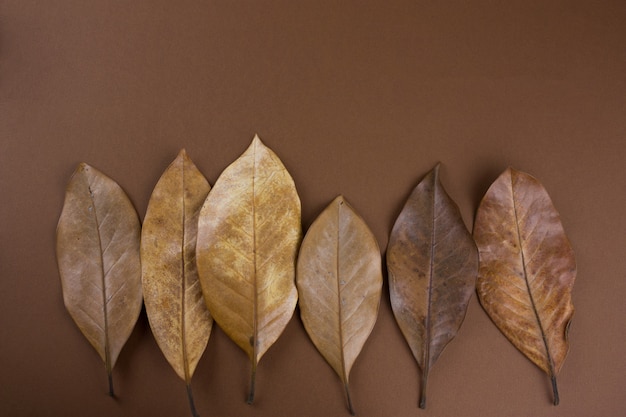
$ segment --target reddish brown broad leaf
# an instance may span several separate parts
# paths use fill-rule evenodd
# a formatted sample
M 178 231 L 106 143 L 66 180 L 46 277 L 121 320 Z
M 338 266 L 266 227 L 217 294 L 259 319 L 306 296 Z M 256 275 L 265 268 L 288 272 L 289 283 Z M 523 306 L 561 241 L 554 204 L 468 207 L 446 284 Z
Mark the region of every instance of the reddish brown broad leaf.
M 296 258 L 301 239 L 301 209 L 300 202 L 293 180 L 279 158 L 256 135 L 248 149 L 221 174 L 207 198 L 200 212 L 197 246 L 197 265 L 203 293 L 210 312 L 220 327 L 249 357 L 252 365 L 250 391 L 247 403 L 253 403 L 257 365 L 262 356 L 278 338 L 293 315 L 297 301 L 297 292 L 295 284 L 295 270 Z
M 474 226 L 474 237 L 479 250 L 480 266 L 477 282 L 477 292 L 482 306 L 499 329 L 517 348 L 550 377 L 553 389 L 555 406 L 559 401 L 556 378 L 568 351 L 567 331 L 574 311 L 571 299 L 571 292 L 577 271 L 573 251 L 563 229 L 559 215 L 546 191 L 539 181 L 525 173 L 508 168 L 489 188 L 478 209 Z
M 65 306 L 82 332 L 103 359 L 109 380 L 109 394 L 113 397 L 112 371 L 122 348 L 130 335 L 140 313 L 142 302 L 140 254 L 140 223 L 133 205 L 118 184 L 101 172 L 83 163 L 78 166 L 67 187 L 64 205 L 57 227 L 56 250 Z
M 439 165 L 417 185 L 409 197 L 392 230 L 387 252 L 387 260 L 392 308 L 397 322 L 422 372 L 420 407 L 425 409 L 427 380 L 430 370 L 447 344 L 455 337 L 463 321 L 471 295 L 474 290 L 478 264 L 477 248 L 464 224 L 457 206 L 443 188 L 439 180 Z
M 301 317 L 306 330 L 316 347 L 339 376 L 344 386 L 350 413 L 354 414 L 348 387 L 350 370 L 372 330 L 377 318 L 382 288 L 382 276 L 380 252 L 377 242 L 364 221 L 340 195 L 321 213 L 308 230 L 301 247 L 297 264 L 297 282 Z
M 150 199 L 142 230 L 141 248 L 142 280 L 146 311 L 154 337 L 166 358 L 181 379 L 185 380 L 192 415 L 197 416 L 191 389 L 191 378 L 208 342 L 212 326 L 212 319 L 205 304 L 199 282 L 195 259 L 198 218 L 201 207 L 210 189 L 209 184 L 183 149 L 157 182 Z

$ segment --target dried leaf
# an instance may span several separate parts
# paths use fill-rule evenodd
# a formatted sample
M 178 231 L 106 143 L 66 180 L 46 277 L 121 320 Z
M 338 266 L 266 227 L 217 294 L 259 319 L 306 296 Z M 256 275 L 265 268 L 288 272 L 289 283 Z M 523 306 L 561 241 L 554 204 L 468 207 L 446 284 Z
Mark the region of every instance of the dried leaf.
M 553 389 L 555 406 L 559 401 L 556 378 L 568 351 L 567 331 L 574 311 L 571 301 L 571 290 L 575 280 L 576 270 L 574 255 L 561 223 L 559 216 L 542 184 L 530 175 L 508 168 L 490 187 L 478 208 L 474 228 L 474 237 L 479 250 L 480 263 L 477 290 L 481 304 L 496 325 L 515 346 L 550 377 Z
M 397 322 L 422 372 L 420 408 L 425 408 L 427 380 L 430 370 L 447 344 L 455 337 L 464 319 L 470 297 L 474 290 L 478 266 L 477 249 L 463 222 L 458 207 L 445 191 L 439 180 L 438 165 L 417 186 L 409 197 L 392 230 L 387 252 L 387 260 L 392 308 Z
M 301 316 L 305 329 L 318 350 L 339 376 L 344 385 L 350 413 L 354 415 L 348 387 L 350 370 L 374 326 L 378 313 L 382 288 L 382 276 L 380 250 L 375 238 L 363 220 L 340 195 L 323 211 L 311 226 L 303 241 L 297 263 L 297 283 Z
M 253 402 L 255 377 L 258 362 L 266 351 L 278 338 L 292 316 L 297 302 L 297 293 L 295 285 L 295 261 L 301 238 L 301 213 L 300 202 L 293 180 L 277 156 L 255 136 L 249 148 L 221 174 L 205 202 L 200 214 L 197 248 L 197 261 L 201 284 L 206 302 L 215 320 L 224 331 L 250 357 L 252 368 L 249 403 Z
M 186 383 L 192 415 L 196 416 L 191 387 L 191 379 L 199 360 L 207 345 L 212 325 L 212 319 L 205 304 L 199 282 L 195 259 L 196 241 L 199 212 L 210 189 L 208 182 L 182 149 L 178 156 L 162 175 L 151 196 L 144 221 L 141 240 L 142 282 L 147 315 L 154 337 L 166 358 L 178 375 Z
M 134 207 L 122 189 L 111 179 L 89 165 L 82 163 L 76 169 L 67 187 L 64 205 L 57 227 L 56 250 L 65 306 L 80 329 L 104 361 L 109 381 L 109 395 L 113 396 L 112 371 L 121 350 L 131 333 L 140 313 L 142 302 L 139 244 L 140 240 L 140 223 Z

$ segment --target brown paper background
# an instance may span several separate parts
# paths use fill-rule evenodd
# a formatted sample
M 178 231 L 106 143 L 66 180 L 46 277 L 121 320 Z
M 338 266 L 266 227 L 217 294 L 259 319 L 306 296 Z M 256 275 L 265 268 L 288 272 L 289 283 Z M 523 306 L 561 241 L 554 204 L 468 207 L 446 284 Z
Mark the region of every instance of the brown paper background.
M 158 350 L 143 313 L 113 373 L 119 399 L 107 398 L 105 368 L 64 309 L 54 250 L 55 227 L 63 202 L 65 185 L 78 162 L 85 161 L 108 174 L 127 191 L 142 219 L 152 190 L 162 172 L 183 146 L 212 184 L 222 170 L 246 149 L 255 132 L 279 155 L 295 180 L 302 202 L 304 228 L 340 192 L 369 223 L 384 253 L 391 227 L 411 189 L 440 160 L 443 184 L 459 205 L 469 228 L 478 203 L 491 182 L 509 165 L 532 174 L 543 182 L 560 214 L 577 256 L 578 275 L 572 296 L 576 311 L 570 334 L 571 350 L 558 379 L 562 405 L 552 406 L 549 379 L 501 336 L 473 297 L 463 327 L 431 371 L 427 411 L 417 409 L 420 372 L 393 319 L 386 285 L 377 323 L 351 373 L 352 396 L 358 416 L 626 416 L 626 338 L 624 322 L 626 315 L 626 176 L 623 169 L 626 149 L 626 3 L 622 1 L 448 1 L 69 1 L 41 2 L 4 0 L 0 10 L 0 416 L 189 416 L 184 386 Z M 193 381 L 197 408 L 202 416 L 347 416 L 341 384 L 309 340 L 296 313 L 284 333 L 259 364 L 256 404 L 245 405 L 250 366 L 245 355 L 216 328 Z

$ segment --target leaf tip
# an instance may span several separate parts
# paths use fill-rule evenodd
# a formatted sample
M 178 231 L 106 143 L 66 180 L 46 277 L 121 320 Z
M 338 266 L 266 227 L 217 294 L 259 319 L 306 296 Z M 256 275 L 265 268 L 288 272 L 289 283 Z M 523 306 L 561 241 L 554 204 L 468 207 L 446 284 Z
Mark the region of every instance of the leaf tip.
M 72 173 L 72 177 L 82 174 L 84 172 L 89 172 L 92 168 L 90 165 L 85 162 L 80 162 L 77 166 L 73 174 Z
M 264 149 L 262 148 L 267 148 L 256 132 L 249 146 L 246 151 L 247 152 L 251 152 L 255 153 L 258 148 Z
M 173 164 L 178 164 L 182 163 L 184 165 L 193 164 L 185 148 L 182 148 L 179 152 Z
M 513 176 L 517 175 L 521 172 L 511 166 L 508 166 L 503 173 L 504 175 L 508 175 L 509 177 L 513 178 Z
M 432 175 L 432 180 L 434 184 L 440 183 L 440 174 L 441 162 L 437 162 L 437 163 L 429 175 Z

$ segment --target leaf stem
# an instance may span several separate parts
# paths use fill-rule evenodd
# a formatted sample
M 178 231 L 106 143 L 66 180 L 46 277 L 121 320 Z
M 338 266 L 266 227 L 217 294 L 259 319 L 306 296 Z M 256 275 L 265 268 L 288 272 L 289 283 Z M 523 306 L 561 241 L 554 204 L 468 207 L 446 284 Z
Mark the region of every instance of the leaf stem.
M 344 385 L 346 394 L 348 409 L 351 415 L 355 416 L 356 414 L 353 407 L 351 397 L 350 395 L 348 383 L 346 382 Z
M 109 396 L 113 398 L 115 398 L 114 385 L 113 387 L 112 371 L 109 369 L 107 369 L 108 383 L 109 388 L 108 393 Z
M 255 360 L 253 363 L 251 375 L 250 389 L 249 394 L 247 400 L 247 404 L 252 404 L 254 400 L 255 392 L 256 369 L 257 368 Z
M 193 417 L 199 417 L 199 415 L 195 407 L 192 390 L 191 385 L 189 382 L 186 386 L 189 403 L 191 411 Z
M 428 371 L 426 370 L 422 372 L 422 376 L 421 389 L 420 395 L 419 408 L 424 409 L 426 408 L 426 391 L 428 375 Z
M 552 376 L 551 379 L 552 386 L 554 398 L 554 403 L 553 401 L 554 406 L 557 406 L 559 403 L 559 395 L 557 385 L 556 376 Z

